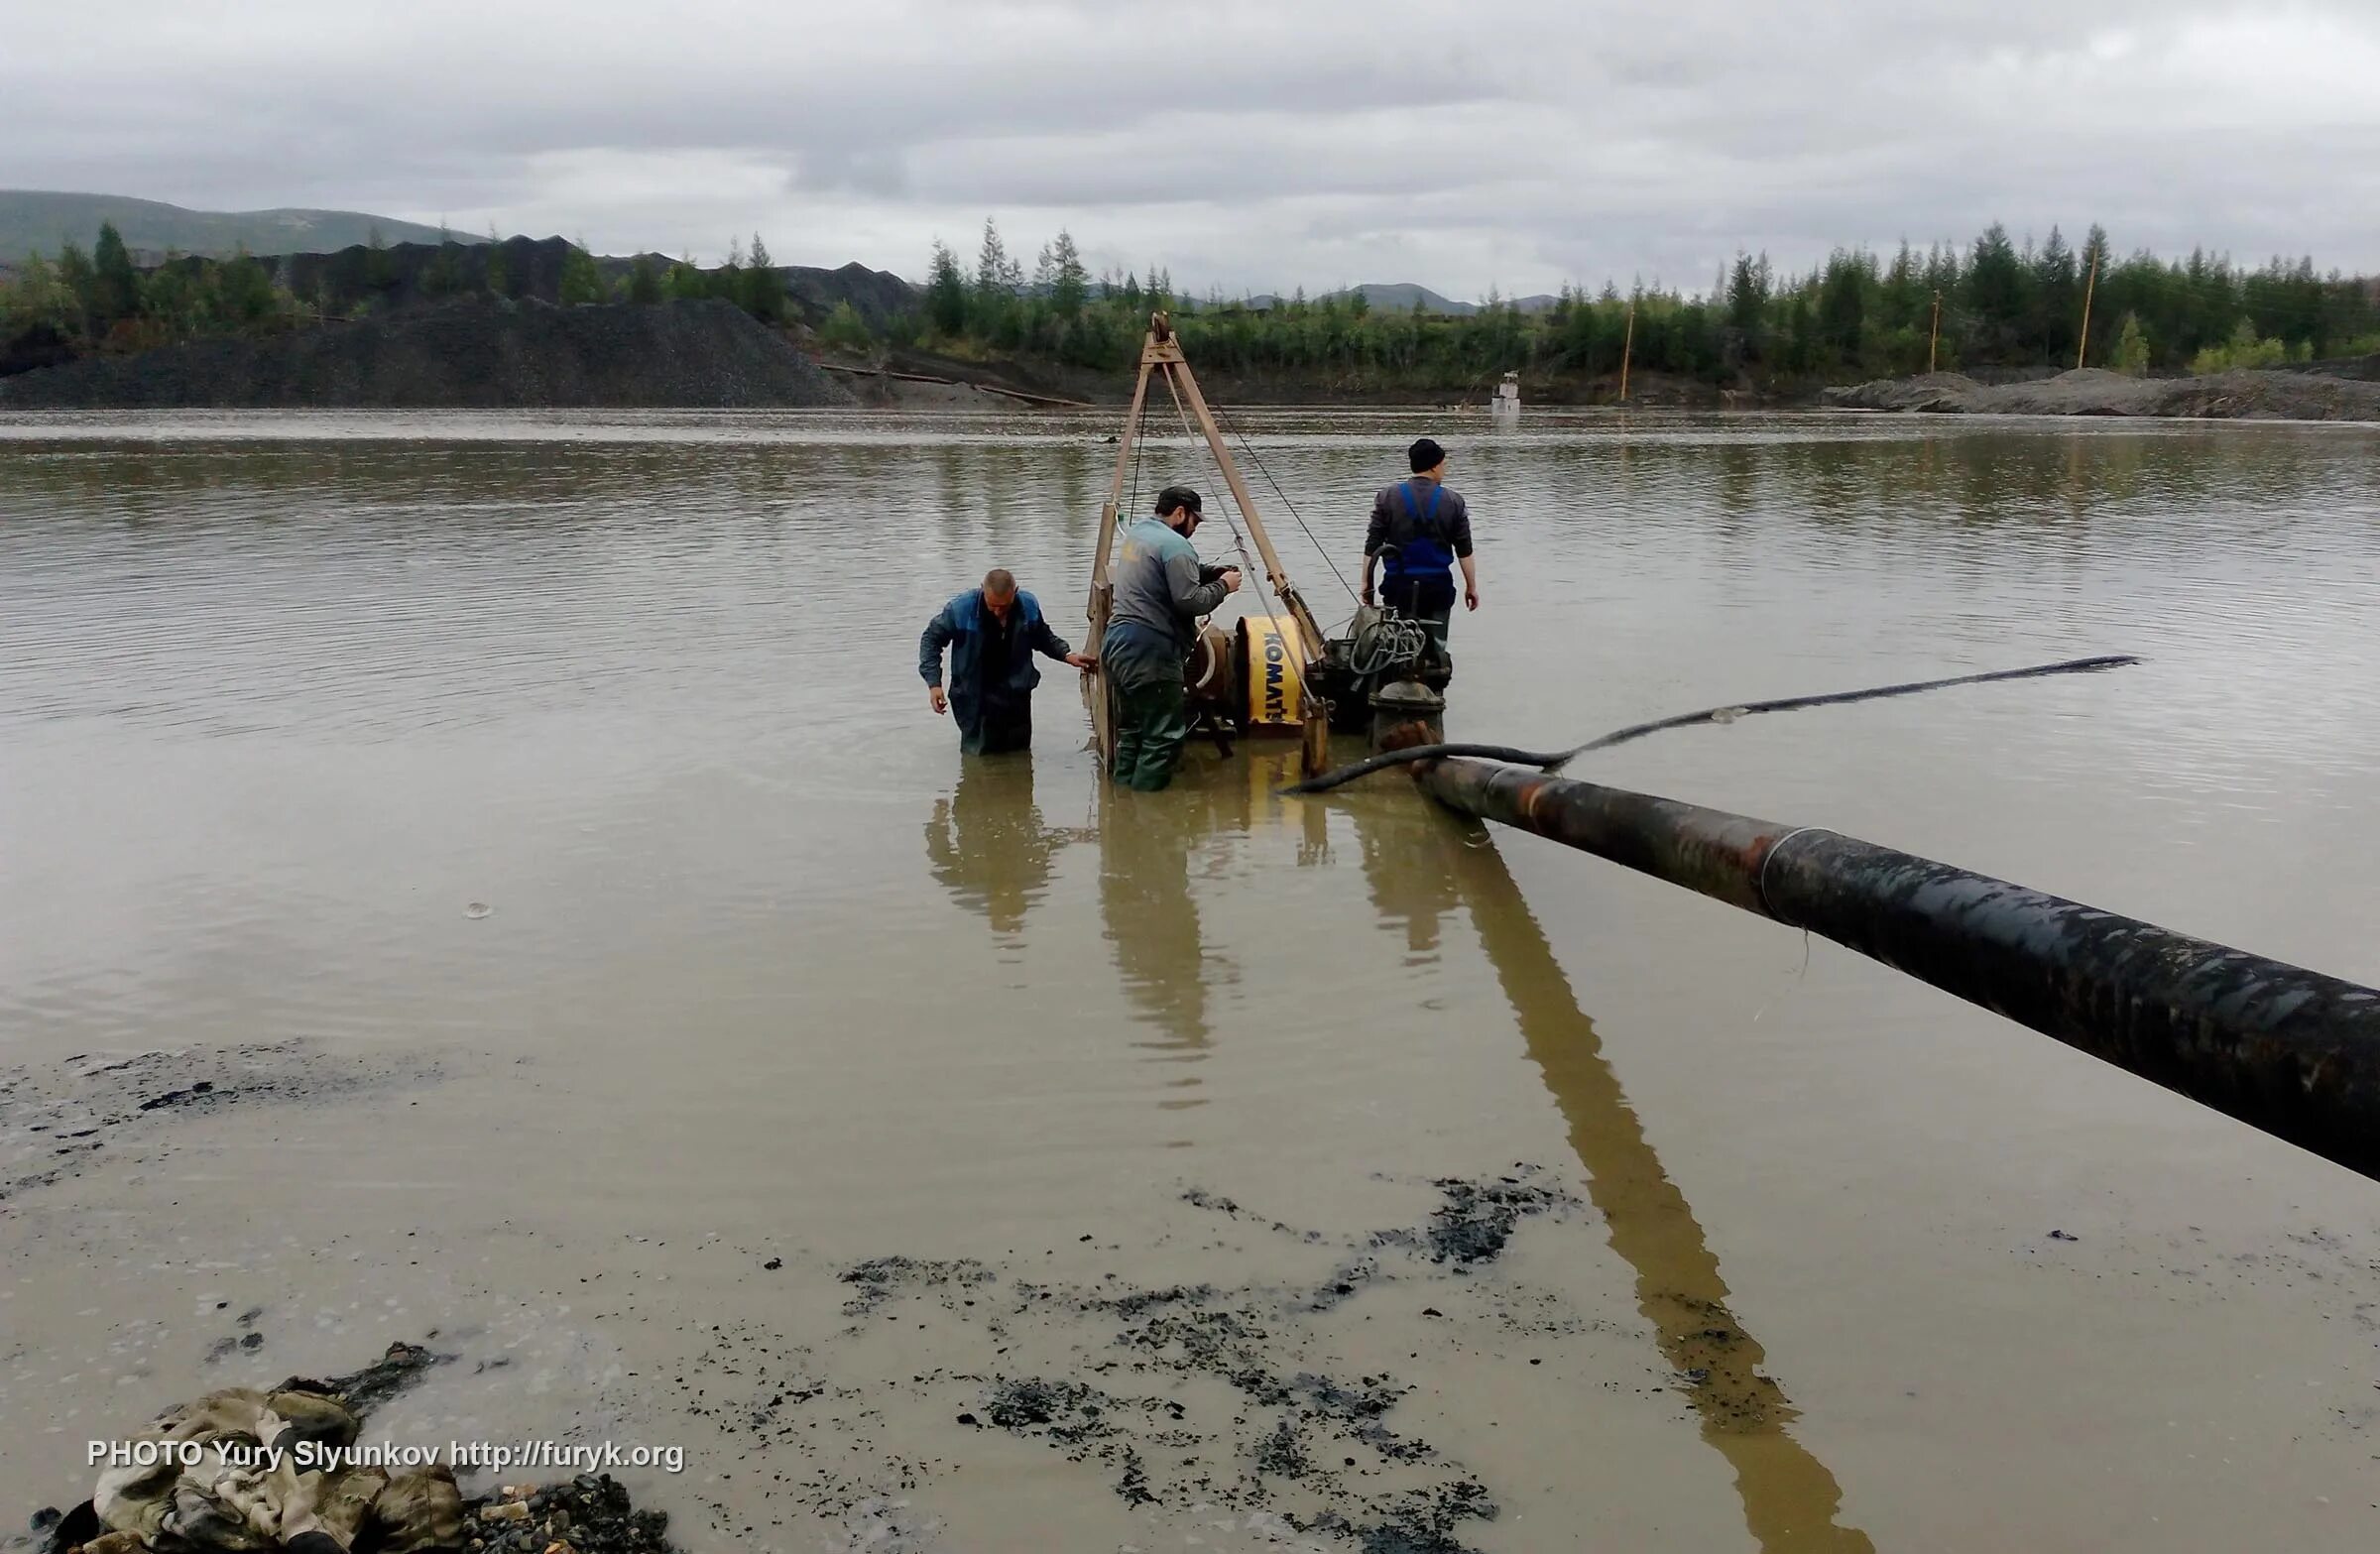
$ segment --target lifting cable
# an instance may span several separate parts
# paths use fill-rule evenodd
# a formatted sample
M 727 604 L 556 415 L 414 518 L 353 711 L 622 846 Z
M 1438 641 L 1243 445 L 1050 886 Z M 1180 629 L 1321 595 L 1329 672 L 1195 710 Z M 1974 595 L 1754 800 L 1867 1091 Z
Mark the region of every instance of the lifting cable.
M 1532 752 L 1505 746 L 1466 743 L 1447 743 L 1417 746 L 1381 753 L 1283 788 L 1286 793 L 1314 793 L 1330 790 L 1365 776 L 1404 764 L 1448 757 L 1479 757 L 1555 773 L 1579 756 L 1628 742 L 1664 730 L 1706 724 L 1728 724 L 1743 716 L 1877 699 L 1969 684 L 2062 674 L 2093 672 L 2142 662 L 2136 656 L 2117 655 L 1843 692 L 1817 694 L 1722 706 L 1625 727 L 1564 751 Z
M 1271 475 L 1249 439 L 1220 408 L 1212 407 L 1223 427 L 1239 442 L 1241 449 L 1267 484 L 1300 530 L 1313 544 L 1324 563 L 1351 598 L 1361 605 L 1361 595 L 1334 563 L 1328 549 L 1306 524 L 1283 488 Z
M 1186 435 L 1195 446 L 1205 449 L 1218 486 L 1218 510 L 1223 516 L 1244 564 L 1243 579 L 1264 578 L 1259 593 L 1265 615 L 1276 636 L 1285 642 L 1292 641 L 1296 634 L 1284 632 L 1270 596 L 1273 579 L 1259 567 L 1250 553 L 1245 535 L 1231 516 L 1231 493 L 1213 449 L 1193 430 L 1169 365 L 1163 367 L 1167 389 L 1174 402 Z
M 1130 481 L 1130 491 L 1127 505 L 1117 516 L 1117 527 L 1124 527 L 1136 520 L 1141 458 L 1145 448 L 1146 439 L 1144 435 L 1146 416 L 1144 395 L 1140 418 L 1127 430 L 1133 440 L 1133 454 Z

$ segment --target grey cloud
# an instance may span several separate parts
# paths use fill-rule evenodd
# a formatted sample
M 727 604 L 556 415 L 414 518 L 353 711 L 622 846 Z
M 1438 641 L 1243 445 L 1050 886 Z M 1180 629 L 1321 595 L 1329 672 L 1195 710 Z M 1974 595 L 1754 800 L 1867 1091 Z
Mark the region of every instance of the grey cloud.
M 795 169 L 787 179 L 789 189 L 806 192 L 836 191 L 891 197 L 907 193 L 910 183 L 905 150 L 896 146 L 844 146 L 821 144 L 805 148 L 797 155 Z
M 1799 13 L 1739 0 L 1524 0 L 1490 10 L 1412 3 L 962 3 L 654 7 L 622 0 L 504 7 L 421 0 L 398 10 L 257 0 L 206 18 L 167 0 L 125 0 L 101 18 L 57 6 L 16 17 L 0 67 L 0 136 L 9 183 L 110 190 L 211 205 L 339 204 L 420 219 L 581 232 L 603 247 L 708 250 L 759 226 L 788 261 L 862 260 L 915 274 L 935 234 L 968 248 L 988 210 L 1025 253 L 1063 224 L 1093 253 L 1230 292 L 1395 278 L 1471 295 L 1645 275 L 1700 287 L 1738 245 L 1806 266 L 1836 244 L 1967 239 L 1993 218 L 2021 233 L 2106 222 L 2119 245 L 2314 253 L 2321 264 L 2380 270 L 2380 238 L 2366 221 L 2380 159 L 2380 13 L 2362 0 L 2319 0 L 2284 8 L 2209 0 L 1855 0 Z

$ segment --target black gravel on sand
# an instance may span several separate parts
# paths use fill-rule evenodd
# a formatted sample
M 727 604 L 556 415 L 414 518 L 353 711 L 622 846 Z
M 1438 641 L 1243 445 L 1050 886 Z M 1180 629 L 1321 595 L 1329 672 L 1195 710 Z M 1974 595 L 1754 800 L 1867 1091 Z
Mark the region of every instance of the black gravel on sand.
M 482 1554 L 540 1554 L 557 1543 L 577 1554 L 672 1554 L 665 1511 L 636 1508 L 628 1490 L 607 1475 L 580 1474 L 571 1481 L 531 1490 L 526 1494 L 500 1494 L 466 1504 L 474 1535 L 470 1547 Z M 513 1516 L 510 1506 L 525 1504 L 527 1515 Z
M 982 1264 L 885 1256 L 845 1268 L 839 1276 L 862 1292 L 846 1309 L 873 1322 L 904 1322 L 930 1309 L 983 1331 L 993 1368 L 916 1377 L 919 1386 L 970 1386 L 950 1399 L 960 1424 L 1000 1430 L 1111 1471 L 1111 1489 L 1129 1504 L 1193 1515 L 1210 1508 L 1270 1517 L 1277 1527 L 1371 1554 L 1464 1554 L 1463 1525 L 1498 1514 L 1490 1490 L 1465 1466 L 1397 1427 L 1397 1410 L 1416 1388 L 1391 1374 L 1333 1375 L 1310 1323 L 1402 1281 L 1480 1284 L 1531 1217 L 1580 1219 L 1584 1205 L 1525 1164 L 1497 1177 L 1432 1181 L 1439 1203 L 1422 1223 L 1375 1231 L 1348 1243 L 1352 1255 L 1319 1285 L 1221 1287 L 1208 1282 L 1136 1288 L 1107 1279 L 1087 1288 L 1012 1276 Z M 1081 1358 L 1065 1370 L 1023 1374 L 1015 1366 L 1020 1323 L 1057 1335 Z M 1306 1243 L 1320 1238 L 1250 1213 L 1228 1199 L 1192 1188 L 1181 1197 L 1193 1207 Z

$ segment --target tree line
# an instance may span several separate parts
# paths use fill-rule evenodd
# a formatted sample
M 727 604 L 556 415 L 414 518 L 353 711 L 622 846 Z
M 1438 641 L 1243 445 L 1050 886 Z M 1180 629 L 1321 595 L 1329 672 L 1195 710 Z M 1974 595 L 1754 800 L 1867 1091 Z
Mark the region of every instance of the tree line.
M 260 262 L 242 251 L 230 260 L 174 263 L 144 276 L 112 223 L 105 223 L 91 251 L 67 242 L 55 260 L 34 254 L 0 286 L 0 344 L 19 352 L 47 351 L 60 359 L 108 344 L 131 350 L 202 335 L 243 333 L 275 325 L 294 311 L 295 301 Z
M 2318 274 L 2310 257 L 2247 269 L 2202 250 L 2172 262 L 2141 251 L 2119 259 L 2097 225 L 2077 249 L 2054 227 L 2044 244 L 2017 243 L 1996 223 L 1967 245 L 1902 246 L 1889 258 L 1851 247 L 1805 274 L 1780 272 L 1763 256 L 1741 254 L 1701 293 L 1645 286 L 1565 287 L 1552 303 L 1525 311 L 1499 298 L 1465 315 L 1371 308 L 1352 290 L 1309 301 L 1302 293 L 1268 305 L 1176 297 L 1166 272 L 1088 279 L 1072 236 L 1061 231 L 1028 279 L 988 220 L 972 275 L 947 245 L 935 244 L 917 333 L 946 349 L 1003 351 L 1109 369 L 1131 361 L 1150 309 L 1167 307 L 1193 360 L 1223 372 L 1312 378 L 1339 385 L 1462 387 L 1513 370 L 1595 377 L 1617 371 L 1624 350 L 1635 369 L 1721 385 L 1805 382 L 1942 371 L 2075 366 L 2077 359 L 2134 374 L 2275 364 L 2380 351 L 2380 282 Z
M 2208 370 L 2380 352 L 2380 283 L 2317 272 L 2310 257 L 2248 269 L 2200 250 L 2176 261 L 2137 251 L 2119 259 L 2096 225 L 2077 249 L 2054 227 L 2044 244 L 2017 243 L 1996 223 L 1967 245 L 1901 246 L 1890 258 L 1852 247 L 1806 273 L 1781 273 L 1763 256 L 1740 254 L 1701 293 L 1646 285 L 1564 288 L 1550 304 L 1526 310 L 1498 298 L 1464 315 L 1371 308 L 1353 291 L 1309 300 L 1302 292 L 1268 306 L 1179 296 L 1167 271 L 1090 275 L 1072 234 L 1061 230 L 1027 270 L 988 219 L 971 269 L 937 241 L 917 309 L 891 322 L 891 340 L 966 355 L 1000 353 L 1106 371 L 1130 366 L 1151 310 L 1169 310 L 1192 358 L 1212 370 L 1340 388 L 1469 389 L 1508 370 L 1599 380 L 1620 366 L 1720 386 L 1789 385 L 1919 372 L 2074 366 L 2077 358 L 2130 373 Z M 68 243 L 54 260 L 35 255 L 0 285 L 0 356 L 19 364 L 362 316 L 402 297 L 539 296 L 567 304 L 718 298 L 774 326 L 796 316 L 782 277 L 759 233 L 711 268 L 645 257 L 606 266 L 579 244 L 566 245 L 554 275 L 550 243 L 446 241 L 411 272 L 379 239 L 337 255 L 265 263 L 243 252 L 225 260 L 179 257 L 144 272 L 110 223 L 89 251 Z M 817 324 L 824 342 L 860 351 L 880 344 L 848 302 Z

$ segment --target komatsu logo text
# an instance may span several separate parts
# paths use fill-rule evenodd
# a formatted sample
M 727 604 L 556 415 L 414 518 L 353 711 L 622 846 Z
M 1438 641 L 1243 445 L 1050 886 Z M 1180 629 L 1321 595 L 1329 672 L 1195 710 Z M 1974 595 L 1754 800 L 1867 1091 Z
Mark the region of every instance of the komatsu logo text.
M 1286 721 L 1285 690 L 1286 666 L 1286 646 L 1280 635 L 1265 638 L 1264 658 L 1264 716 L 1267 721 Z

